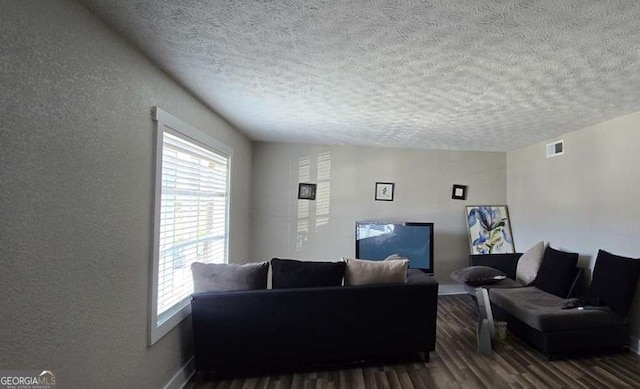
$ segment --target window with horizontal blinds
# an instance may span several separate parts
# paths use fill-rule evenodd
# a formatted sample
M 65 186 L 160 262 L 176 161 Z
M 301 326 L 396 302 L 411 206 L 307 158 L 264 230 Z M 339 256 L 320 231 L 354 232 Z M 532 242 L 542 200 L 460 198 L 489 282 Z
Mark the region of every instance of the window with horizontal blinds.
M 230 166 L 233 150 L 204 132 L 200 131 L 158 107 L 153 107 L 152 117 L 156 126 L 155 185 L 153 252 L 151 271 L 149 330 L 149 345 L 155 343 L 190 314 L 190 296 L 193 291 L 191 267 L 192 262 L 217 263 L 227 263 L 228 247 L 228 223 Z
M 192 275 L 190 266 L 193 262 L 226 263 L 226 233 L 228 157 L 214 150 L 203 147 L 191 141 L 165 131 L 163 135 L 162 154 L 162 181 L 161 190 L 158 287 L 157 308 L 158 321 L 162 321 L 164 314 L 190 296 L 193 291 Z

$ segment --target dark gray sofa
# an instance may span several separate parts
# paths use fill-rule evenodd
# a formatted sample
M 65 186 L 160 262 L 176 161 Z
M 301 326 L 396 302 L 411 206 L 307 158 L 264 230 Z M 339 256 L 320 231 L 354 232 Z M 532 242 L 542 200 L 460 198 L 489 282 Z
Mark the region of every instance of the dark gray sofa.
M 423 353 L 428 360 L 429 351 L 435 351 L 436 321 L 438 285 L 434 278 L 418 270 L 409 270 L 405 283 L 370 285 L 259 290 L 224 292 L 211 292 L 194 294 L 191 300 L 196 370 L 203 371 L 217 369 L 286 367 L 390 357 Z
M 580 355 L 587 353 L 622 350 L 629 345 L 629 329 L 626 319 L 620 315 L 608 310 L 592 310 L 562 309 L 567 298 L 582 294 L 582 269 L 577 268 L 568 296 L 557 296 L 532 286 L 523 287 L 514 281 L 517 262 L 521 254 L 497 254 L 493 255 L 470 255 L 470 265 L 475 266 L 489 266 L 501 270 L 510 278 L 495 285 L 487 286 L 494 319 L 508 322 L 509 331 L 540 350 L 549 359 L 566 356 Z

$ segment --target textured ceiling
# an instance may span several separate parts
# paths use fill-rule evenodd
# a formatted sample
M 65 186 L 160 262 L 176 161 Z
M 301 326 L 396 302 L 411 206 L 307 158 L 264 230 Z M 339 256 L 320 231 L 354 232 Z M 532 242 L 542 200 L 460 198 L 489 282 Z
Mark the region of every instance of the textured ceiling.
M 354 1 L 350 0 L 187 0 L 80 0 L 95 13 L 140 48 L 153 61 L 220 114 L 256 140 L 310 143 L 349 144 L 476 150 L 511 150 L 640 109 L 640 1 L 598 1 L 401 0 Z

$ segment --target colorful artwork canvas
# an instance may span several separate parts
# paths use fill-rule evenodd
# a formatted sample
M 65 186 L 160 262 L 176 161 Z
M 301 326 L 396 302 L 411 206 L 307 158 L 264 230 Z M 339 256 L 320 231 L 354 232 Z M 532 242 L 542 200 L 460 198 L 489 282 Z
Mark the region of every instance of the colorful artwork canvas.
M 507 207 L 505 206 L 466 206 L 467 223 L 469 231 L 471 254 L 479 254 L 514 253 L 515 249 L 513 241 Z

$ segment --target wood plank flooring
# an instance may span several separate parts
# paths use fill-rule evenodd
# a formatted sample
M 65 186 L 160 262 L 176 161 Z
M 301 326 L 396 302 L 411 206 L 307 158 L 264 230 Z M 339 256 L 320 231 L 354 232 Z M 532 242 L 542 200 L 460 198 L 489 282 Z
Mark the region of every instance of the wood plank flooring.
M 341 369 L 280 373 L 272 375 L 225 378 L 197 376 L 187 385 L 187 389 L 343 389 L 349 388 L 384 389 L 400 388 L 415 389 L 438 388 L 449 389 L 470 388 L 511 388 L 515 389 L 574 388 L 596 389 L 609 388 L 640 388 L 640 356 L 630 352 L 580 359 L 548 361 L 535 350 L 509 334 L 504 342 L 496 343 L 492 356 L 481 356 L 476 351 L 475 324 L 475 307 L 468 295 L 439 296 L 438 311 L 437 344 L 436 351 L 431 354 L 431 360 L 425 363 L 416 361 L 393 364 L 373 364 Z

